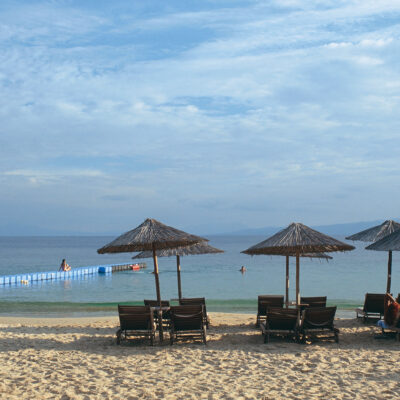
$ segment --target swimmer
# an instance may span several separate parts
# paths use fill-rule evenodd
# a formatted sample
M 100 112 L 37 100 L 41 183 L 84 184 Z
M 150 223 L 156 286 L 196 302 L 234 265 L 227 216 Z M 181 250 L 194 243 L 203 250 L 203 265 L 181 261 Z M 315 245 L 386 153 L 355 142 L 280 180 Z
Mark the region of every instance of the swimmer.
M 245 266 L 242 266 L 239 271 L 243 274 L 244 272 L 245 274 L 246 270 Z

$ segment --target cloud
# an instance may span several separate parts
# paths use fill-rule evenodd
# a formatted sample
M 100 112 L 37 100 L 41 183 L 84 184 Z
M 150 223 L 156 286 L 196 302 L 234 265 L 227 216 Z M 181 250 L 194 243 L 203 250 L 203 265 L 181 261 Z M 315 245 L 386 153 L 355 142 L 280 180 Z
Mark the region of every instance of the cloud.
M 383 64 L 385 62 L 382 60 L 377 58 L 365 56 L 358 56 L 360 57 L 355 57 L 354 60 L 357 63 L 368 66 L 375 66 Z
M 379 48 L 387 46 L 393 42 L 393 38 L 389 37 L 391 38 L 369 39 L 365 39 L 360 41 L 360 46 L 365 47 L 374 47 Z
M 219 220 L 221 228 L 235 221 L 240 225 L 258 223 L 260 217 L 282 226 L 286 206 L 289 215 L 304 207 L 302 216 L 314 219 L 313 223 L 325 224 L 327 216 L 337 216 L 357 197 L 348 188 L 355 185 L 366 196 L 371 182 L 389 199 L 399 192 L 396 187 L 384 187 L 383 183 L 396 178 L 400 98 L 397 93 L 400 80 L 397 61 L 400 6 L 395 2 L 301 2 L 297 1 L 271 2 L 249 1 L 230 3 L 203 2 L 195 6 L 178 2 L 155 8 L 152 3 L 127 5 L 123 1 L 112 11 L 105 1 L 95 7 L 77 2 L 43 2 L 2 3 L 0 16 L 0 138 L 0 181 L 7 189 L 7 200 L 31 196 L 41 213 L 40 194 L 55 207 L 74 205 L 83 219 L 88 204 L 104 214 L 108 210 L 120 224 L 123 214 L 150 215 L 152 210 L 184 221 L 194 218 L 193 224 Z M 325 193 L 324 202 L 313 215 L 306 204 L 314 204 L 315 193 Z M 260 210 L 263 204 L 269 205 L 259 218 L 249 209 Z M 295 208 L 288 199 L 295 192 L 299 201 Z M 368 195 L 371 208 L 377 205 L 376 195 Z M 213 208 L 226 211 L 226 218 L 217 213 Z M 110 203 L 118 203 L 118 210 L 110 210 Z M 383 207 L 393 208 L 388 199 Z M 355 218 L 349 210 L 346 218 Z
M 105 176 L 101 171 L 95 170 L 78 170 L 74 169 L 68 170 L 59 170 L 55 171 L 47 170 L 33 170 L 21 169 L 19 170 L 14 170 L 6 171 L 2 173 L 3 177 L 20 178 L 26 179 L 30 183 L 35 185 L 44 184 L 53 184 L 57 182 L 64 182 L 67 180 L 74 180 L 82 178 L 100 178 Z

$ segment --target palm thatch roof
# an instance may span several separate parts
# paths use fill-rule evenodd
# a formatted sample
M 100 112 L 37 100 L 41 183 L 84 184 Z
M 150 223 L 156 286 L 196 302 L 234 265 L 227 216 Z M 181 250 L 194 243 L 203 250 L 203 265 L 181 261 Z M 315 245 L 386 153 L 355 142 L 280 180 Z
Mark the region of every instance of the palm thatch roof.
M 257 244 L 242 252 L 243 253 L 253 255 L 265 254 L 278 255 L 292 255 L 298 252 L 301 254 L 304 253 L 331 252 L 353 250 L 355 247 L 344 243 L 310 228 L 300 223 L 292 223 L 286 228 L 277 233 L 271 237 Z
M 166 257 L 178 255 L 180 256 L 193 255 L 207 254 L 216 253 L 223 253 L 224 251 L 209 245 L 205 242 L 201 242 L 196 244 L 188 246 L 179 247 L 174 249 L 157 250 L 155 254 L 159 257 Z M 144 251 L 132 257 L 134 259 L 151 258 L 153 253 L 150 251 Z
M 388 235 L 366 247 L 367 250 L 388 251 L 399 251 L 400 249 L 400 230 L 397 230 L 392 233 Z
M 208 241 L 207 239 L 197 236 L 189 234 L 185 232 L 163 224 L 155 219 L 146 219 L 143 223 L 136 228 L 123 234 L 97 251 L 100 254 L 109 253 L 130 252 L 152 250 L 153 248 L 156 250 L 172 248 L 194 244 L 200 242 Z
M 377 241 L 394 232 L 400 229 L 400 224 L 392 220 L 387 220 L 380 225 L 364 230 L 358 233 L 351 235 L 345 239 L 356 241 L 373 242 Z

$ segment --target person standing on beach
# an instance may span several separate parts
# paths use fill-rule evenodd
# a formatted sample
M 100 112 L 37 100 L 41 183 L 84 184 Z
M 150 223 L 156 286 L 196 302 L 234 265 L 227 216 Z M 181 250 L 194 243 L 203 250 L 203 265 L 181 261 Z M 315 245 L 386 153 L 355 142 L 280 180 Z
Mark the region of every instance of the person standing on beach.
M 63 259 L 59 269 L 61 271 L 69 271 L 71 270 L 71 266 L 68 264 L 67 264 L 65 259 Z

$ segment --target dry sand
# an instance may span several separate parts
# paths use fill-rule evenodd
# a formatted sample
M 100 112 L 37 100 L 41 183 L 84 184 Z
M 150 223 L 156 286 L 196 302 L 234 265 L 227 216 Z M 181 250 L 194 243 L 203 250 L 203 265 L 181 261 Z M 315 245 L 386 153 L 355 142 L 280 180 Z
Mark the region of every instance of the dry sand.
M 366 326 L 355 320 L 340 320 L 335 324 L 341 329 L 340 343 L 322 342 L 302 345 L 282 340 L 275 340 L 269 344 L 264 344 L 259 330 L 254 328 L 254 316 L 247 315 L 211 313 L 212 325 L 208 332 L 208 344 L 180 343 L 170 346 L 168 340 L 151 348 L 145 342 L 116 345 L 115 336 L 118 318 L 28 319 L 0 317 L 0 399 L 229 399 L 394 399 L 400 397 L 400 343 L 393 340 L 376 340 L 373 335 L 380 332 L 373 326 Z

